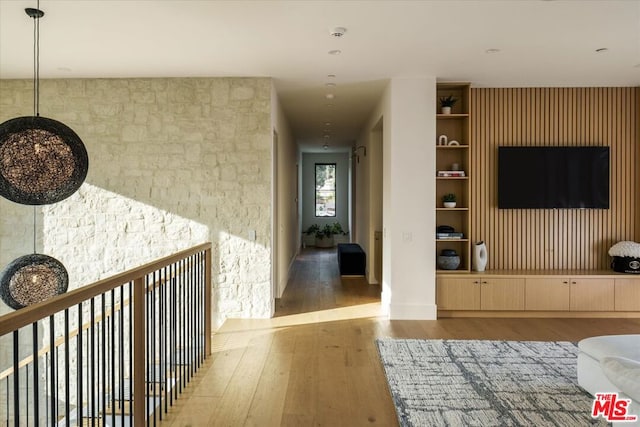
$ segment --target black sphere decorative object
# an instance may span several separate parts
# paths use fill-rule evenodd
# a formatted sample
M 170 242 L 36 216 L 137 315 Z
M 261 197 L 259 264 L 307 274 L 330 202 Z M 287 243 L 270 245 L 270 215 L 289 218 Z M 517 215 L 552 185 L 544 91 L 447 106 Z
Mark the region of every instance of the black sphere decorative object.
M 68 274 L 62 263 L 53 257 L 41 254 L 29 254 L 16 259 L 7 266 L 0 276 L 0 298 L 9 306 L 14 309 L 18 309 L 47 300 L 57 295 L 65 293 L 68 287 Z
M 37 116 L 27 116 L 12 119 L 0 124 L 0 195 L 14 202 L 27 205 L 42 205 L 55 203 L 65 199 L 77 191 L 85 179 L 88 171 L 88 155 L 85 147 L 78 135 L 66 125 L 53 119 Z

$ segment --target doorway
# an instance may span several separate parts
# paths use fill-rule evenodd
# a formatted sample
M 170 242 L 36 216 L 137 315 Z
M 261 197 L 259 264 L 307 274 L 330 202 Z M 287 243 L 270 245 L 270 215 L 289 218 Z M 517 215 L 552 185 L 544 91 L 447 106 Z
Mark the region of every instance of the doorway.
M 383 118 L 381 118 L 371 130 L 369 149 L 370 155 L 369 180 L 370 222 L 369 233 L 370 239 L 373 243 L 372 251 L 371 264 L 369 283 L 382 283 L 383 247 L 383 169 Z

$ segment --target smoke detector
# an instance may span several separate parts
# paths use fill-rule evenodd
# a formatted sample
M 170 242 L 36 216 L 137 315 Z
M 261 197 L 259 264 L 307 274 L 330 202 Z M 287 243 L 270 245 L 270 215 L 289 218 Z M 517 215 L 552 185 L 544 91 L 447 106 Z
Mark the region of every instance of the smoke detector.
M 343 27 L 335 27 L 330 31 L 330 35 L 339 38 L 341 37 L 346 33 L 347 29 Z

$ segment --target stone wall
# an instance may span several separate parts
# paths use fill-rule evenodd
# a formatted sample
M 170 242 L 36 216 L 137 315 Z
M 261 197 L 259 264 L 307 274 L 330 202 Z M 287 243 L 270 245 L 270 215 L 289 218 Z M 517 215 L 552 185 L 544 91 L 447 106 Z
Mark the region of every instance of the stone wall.
M 40 112 L 43 116 L 62 121 L 76 131 L 86 145 L 90 159 L 88 179 L 76 194 L 57 204 L 38 208 L 38 250 L 57 258 L 67 267 L 70 275 L 70 290 L 208 240 L 213 242 L 213 292 L 214 328 L 228 317 L 269 317 L 271 296 L 270 273 L 271 109 L 270 105 L 271 81 L 267 78 L 163 78 L 159 79 L 103 79 L 45 80 L 41 82 Z M 33 209 L 0 198 L 0 269 L 16 257 L 32 251 Z M 31 80 L 0 80 L 0 122 L 13 117 L 33 114 Z M 249 239 L 254 230 L 257 239 Z

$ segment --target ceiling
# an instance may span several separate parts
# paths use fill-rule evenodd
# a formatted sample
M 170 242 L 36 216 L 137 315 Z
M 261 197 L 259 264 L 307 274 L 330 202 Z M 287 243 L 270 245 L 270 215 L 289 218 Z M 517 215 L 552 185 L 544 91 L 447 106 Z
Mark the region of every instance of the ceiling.
M 440 81 L 470 81 L 475 86 L 640 86 L 640 0 L 568 1 L 481 0 L 477 1 L 328 1 L 42 0 L 39 7 L 47 13 L 41 21 L 41 78 L 261 76 L 273 77 L 279 96 L 296 138 L 305 149 L 319 148 L 327 141 L 332 148 L 352 144 L 391 77 L 435 76 Z M 33 25 L 23 9 L 36 6 L 36 0 L 0 0 L 0 79 L 32 78 Z M 347 28 L 342 38 L 329 34 L 336 27 Z M 341 50 L 339 55 L 327 54 L 331 50 Z

